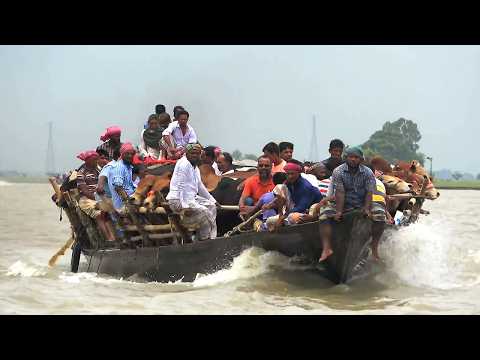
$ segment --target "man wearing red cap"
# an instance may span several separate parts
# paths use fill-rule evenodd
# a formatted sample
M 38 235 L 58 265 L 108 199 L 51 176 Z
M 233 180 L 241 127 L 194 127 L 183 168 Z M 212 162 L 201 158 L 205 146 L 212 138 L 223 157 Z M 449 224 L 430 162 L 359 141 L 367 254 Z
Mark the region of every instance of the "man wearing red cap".
M 135 191 L 135 186 L 133 182 L 132 175 L 133 166 L 132 161 L 136 151 L 132 144 L 127 142 L 122 145 L 120 149 L 120 158 L 112 167 L 108 173 L 108 184 L 112 197 L 112 201 L 115 209 L 120 210 L 128 199 Z
M 315 220 L 312 216 L 308 214 L 310 207 L 314 204 L 318 203 L 322 199 L 322 195 L 317 187 L 312 185 L 309 181 L 300 176 L 303 171 L 303 164 L 297 160 L 291 159 L 284 167 L 287 177 L 286 184 L 277 185 L 273 191 L 274 195 L 285 204 L 279 216 L 269 219 L 267 226 L 274 220 L 278 224 L 282 223 L 286 217 L 288 224 L 296 224 L 308 221 Z
M 97 164 L 99 157 L 98 152 L 91 150 L 83 152 L 76 157 L 85 162 L 84 164 L 77 173 L 77 187 L 80 193 L 79 206 L 82 211 L 90 217 L 96 220 L 98 227 L 105 237 L 107 241 L 114 241 L 115 238 L 113 229 L 108 221 L 105 213 L 100 210 L 94 196 L 98 180 L 99 172 L 97 168 Z
M 112 126 L 107 128 L 105 132 L 101 135 L 100 140 L 104 142 L 96 149 L 100 150 L 104 150 L 108 153 L 110 162 L 113 158 L 113 154 L 115 150 L 119 150 L 122 145 L 120 140 L 121 136 L 121 128 L 117 126 Z

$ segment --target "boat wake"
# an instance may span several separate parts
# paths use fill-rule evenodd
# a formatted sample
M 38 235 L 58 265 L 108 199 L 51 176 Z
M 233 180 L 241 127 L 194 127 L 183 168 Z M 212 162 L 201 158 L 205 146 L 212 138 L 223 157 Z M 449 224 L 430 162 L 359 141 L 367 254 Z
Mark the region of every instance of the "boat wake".
M 254 247 L 246 250 L 235 258 L 230 268 L 221 270 L 211 274 L 198 274 L 193 283 L 193 287 L 206 287 L 219 285 L 245 279 L 254 278 L 265 274 L 274 272 L 276 270 L 288 270 L 292 271 L 309 269 L 311 266 L 296 264 L 294 258 L 289 258 L 277 252 L 266 251 L 260 248 Z
M 9 182 L 0 180 L 0 186 L 12 186 L 13 184 Z
M 43 267 L 38 266 L 31 264 L 27 264 L 19 260 L 17 261 L 8 268 L 6 275 L 9 276 L 32 277 L 42 277 L 48 274 L 49 270 L 47 266 Z
M 386 272 L 376 277 L 379 281 L 391 284 L 392 281 L 411 286 L 438 289 L 449 289 L 461 287 L 467 283 L 460 277 L 464 270 L 465 263 L 463 260 L 466 255 L 459 246 L 452 227 L 445 223 L 416 223 L 389 234 L 384 242 L 380 246 L 380 254 L 385 260 Z

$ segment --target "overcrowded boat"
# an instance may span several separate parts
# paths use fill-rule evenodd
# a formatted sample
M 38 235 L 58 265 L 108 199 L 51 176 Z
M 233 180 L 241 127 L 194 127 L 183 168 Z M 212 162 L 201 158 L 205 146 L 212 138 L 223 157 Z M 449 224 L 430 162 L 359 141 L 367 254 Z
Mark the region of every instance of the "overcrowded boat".
M 425 200 L 434 200 L 440 195 L 434 186 L 431 178 L 417 161 L 390 163 L 378 156 L 368 159 L 358 147 L 345 147 L 341 140 L 335 139 L 330 142 L 330 157 L 320 162 L 301 162 L 293 158 L 294 146 L 291 142 L 270 142 L 264 146 L 262 155 L 254 162 L 233 161 L 232 156 L 215 146 L 204 147 L 199 143 L 194 130 L 188 122 L 189 114 L 183 107 L 175 106 L 173 122 L 162 105 L 157 105 L 155 114 L 150 115 L 142 131 L 140 144 L 136 147 L 129 143 L 121 143 L 121 129 L 116 126 L 109 127 L 101 137 L 103 143 L 94 150 L 85 151 L 77 156 L 84 163 L 59 179 L 49 178 L 54 191 L 52 199 L 71 224 L 71 239 L 50 261 L 51 267 L 68 246 L 72 248 L 71 272 L 87 271 L 125 278 L 136 275 L 151 281 L 193 281 L 198 274 L 207 274 L 229 267 L 236 256 L 249 247 L 259 247 L 269 251 L 277 251 L 315 269 L 334 283 L 348 282 L 360 275 L 369 261 L 379 261 L 378 245 L 390 228 L 409 225 L 428 212 L 422 209 Z M 87 258 L 84 268 L 79 269 L 81 254 Z

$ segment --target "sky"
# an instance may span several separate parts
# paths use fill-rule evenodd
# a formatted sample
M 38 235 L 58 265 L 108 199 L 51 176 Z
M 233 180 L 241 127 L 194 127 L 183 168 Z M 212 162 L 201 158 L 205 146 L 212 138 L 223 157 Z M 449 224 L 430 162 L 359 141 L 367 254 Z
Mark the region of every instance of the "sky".
M 422 135 L 420 151 L 433 158 L 433 170 L 446 168 L 475 174 L 480 173 L 480 163 L 476 158 L 476 147 L 480 130 L 478 119 L 480 114 L 480 46 L 256 46 L 0 46 L 0 170 L 15 170 L 32 173 L 43 173 L 46 169 L 48 122 L 53 122 L 53 139 L 56 171 L 66 171 L 81 164 L 76 155 L 82 151 L 96 148 L 100 143 L 100 135 L 108 126 L 117 125 L 123 128 L 122 140 L 138 144 L 143 125 L 157 104 L 164 104 L 171 115 L 174 105 L 183 105 L 190 113 L 189 121 L 203 145 L 216 145 L 229 152 L 238 149 L 243 153 L 261 154 L 261 150 L 267 142 L 289 141 L 295 144 L 294 157 L 300 160 L 309 158 L 312 139 L 312 118 L 316 117 L 316 139 L 319 153 L 314 160 L 327 159 L 329 140 L 338 138 L 351 145 L 362 144 L 387 121 L 394 121 L 401 117 L 415 121 Z

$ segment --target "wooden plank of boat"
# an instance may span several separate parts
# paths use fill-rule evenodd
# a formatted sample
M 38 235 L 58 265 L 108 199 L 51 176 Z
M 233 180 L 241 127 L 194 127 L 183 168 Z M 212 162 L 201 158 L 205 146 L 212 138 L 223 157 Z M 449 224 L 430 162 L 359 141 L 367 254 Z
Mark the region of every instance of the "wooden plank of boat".
M 317 222 L 303 224 L 283 227 L 277 232 L 247 232 L 226 238 L 222 237 L 188 244 L 152 247 L 141 247 L 134 249 L 125 249 L 83 250 L 84 254 L 90 258 L 87 271 L 92 271 L 122 277 L 128 277 L 136 274 L 150 280 L 163 282 L 180 280 L 187 281 L 193 281 L 198 273 L 208 274 L 226 268 L 232 263 L 234 258 L 246 249 L 254 246 L 262 248 L 268 251 L 277 251 L 289 257 L 298 256 L 313 264 L 317 262 L 322 249 Z M 371 237 L 371 220 L 364 217 L 358 210 L 344 216 L 342 222 L 333 224 L 333 238 L 332 247 L 334 252 L 325 262 L 325 276 L 335 283 L 347 282 L 352 278 L 354 268 L 368 256 L 368 247 Z

